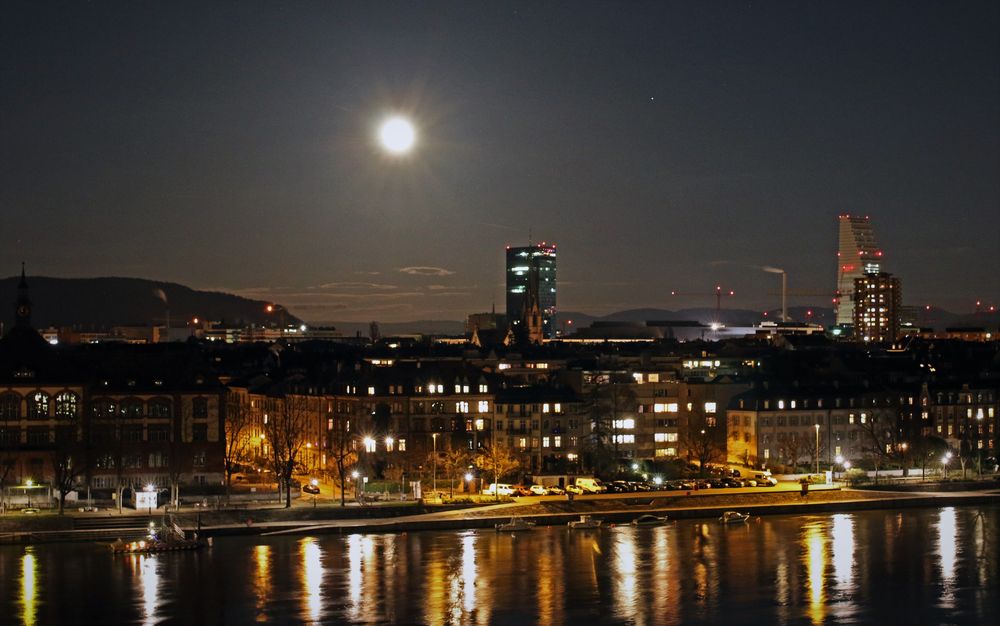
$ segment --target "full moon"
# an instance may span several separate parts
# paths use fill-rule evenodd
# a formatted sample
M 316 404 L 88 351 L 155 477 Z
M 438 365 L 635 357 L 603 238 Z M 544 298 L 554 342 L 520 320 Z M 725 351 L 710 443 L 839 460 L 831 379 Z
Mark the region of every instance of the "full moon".
M 413 125 L 406 119 L 399 117 L 394 117 L 385 121 L 382 125 L 379 132 L 379 138 L 382 145 L 388 152 L 395 154 L 403 154 L 409 152 L 412 148 L 416 139 L 415 131 Z

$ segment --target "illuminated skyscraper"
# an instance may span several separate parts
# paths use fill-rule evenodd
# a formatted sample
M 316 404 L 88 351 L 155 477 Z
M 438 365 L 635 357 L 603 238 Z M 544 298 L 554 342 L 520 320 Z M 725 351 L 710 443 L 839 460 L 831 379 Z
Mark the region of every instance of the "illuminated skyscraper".
M 523 318 L 525 306 L 528 301 L 528 289 L 537 288 L 537 300 L 543 316 L 543 332 L 546 338 L 555 337 L 555 326 L 553 320 L 556 310 L 556 245 L 543 243 L 524 247 L 506 247 L 506 312 L 511 325 L 518 325 Z M 535 273 L 535 280 L 530 276 Z
M 901 289 L 899 279 L 886 272 L 870 272 L 862 277 L 855 279 L 853 289 L 854 334 L 859 341 L 878 343 L 890 343 L 898 337 L 900 329 L 901 297 Z
M 883 254 L 877 243 L 868 217 L 845 215 L 839 215 L 839 240 L 837 293 L 835 301 L 837 324 L 851 324 L 855 321 L 853 292 L 856 279 L 863 278 L 867 273 L 880 273 Z

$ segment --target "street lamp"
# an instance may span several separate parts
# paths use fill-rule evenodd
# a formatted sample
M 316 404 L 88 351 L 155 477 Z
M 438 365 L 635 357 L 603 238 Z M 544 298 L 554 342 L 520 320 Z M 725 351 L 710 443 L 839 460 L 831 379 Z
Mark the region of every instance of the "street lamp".
M 842 465 L 845 463 L 844 459 L 842 455 L 837 455 L 835 459 L 835 463 L 838 465 Z M 834 473 L 835 474 L 835 467 L 831 469 L 833 469 Z M 834 479 L 836 479 L 836 474 L 835 476 L 834 474 Z
M 819 446 L 819 440 L 820 424 L 816 423 L 815 426 L 816 437 L 815 442 L 815 471 L 817 475 L 819 472 L 818 468 L 819 466 L 819 457 L 820 453 Z
M 437 452 L 437 448 L 436 444 L 438 435 L 439 433 L 436 432 L 432 434 L 433 445 L 432 466 L 432 488 L 435 495 L 437 491 L 436 486 L 436 472 Z

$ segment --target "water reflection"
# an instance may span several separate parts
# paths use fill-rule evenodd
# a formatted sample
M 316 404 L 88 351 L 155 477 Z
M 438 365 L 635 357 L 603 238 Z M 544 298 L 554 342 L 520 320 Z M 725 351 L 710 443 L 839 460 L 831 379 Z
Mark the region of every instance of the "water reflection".
M 949 608 L 954 607 L 955 572 L 957 557 L 956 534 L 957 534 L 956 511 L 952 506 L 940 511 L 936 527 L 938 535 L 938 553 L 942 584 L 941 602 L 944 607 Z
M 302 540 L 300 544 L 300 550 L 302 558 L 302 578 L 304 605 L 304 611 L 309 621 L 316 622 L 320 620 L 322 609 L 322 580 L 323 576 L 322 551 L 315 538 L 309 537 Z
M 846 587 L 850 585 L 853 577 L 854 549 L 854 521 L 850 515 L 842 514 L 833 515 L 831 532 L 832 538 L 832 557 L 834 576 L 839 585 Z
M 663 528 L 617 527 L 591 533 L 571 533 L 562 528 L 541 528 L 516 536 L 486 532 L 425 532 L 394 535 L 294 537 L 226 537 L 199 554 L 179 553 L 116 558 L 76 545 L 0 546 L 0 616 L 0 623 L 53 624 L 78 618 L 63 598 L 88 597 L 86 619 L 91 623 L 321 623 L 528 624 L 699 624 L 720 626 L 734 623 L 789 625 L 829 623 L 995 623 L 1000 606 L 997 595 L 1000 506 L 986 506 L 892 512 L 875 511 L 836 515 L 770 516 L 760 523 L 730 529 L 711 522 L 681 521 Z
M 636 577 L 637 563 L 635 539 L 634 531 L 626 533 L 620 533 L 615 537 L 614 552 L 615 556 L 613 561 L 614 585 L 613 593 L 615 604 L 615 613 L 623 617 L 633 615 L 637 606 L 637 586 Z
M 38 598 L 37 577 L 38 572 L 36 558 L 31 547 L 25 549 L 21 562 L 21 590 L 20 599 L 22 620 L 25 626 L 32 626 L 36 623 Z
M 266 611 L 267 604 L 271 599 L 271 556 L 272 550 L 271 545 L 257 545 L 254 550 L 254 559 L 256 566 L 253 587 L 256 598 L 257 622 L 263 622 L 267 620 Z
M 827 558 L 824 539 L 824 531 L 822 526 L 819 522 L 808 524 L 804 529 L 805 557 L 808 575 L 809 591 L 809 616 L 813 624 L 822 624 L 825 614 L 825 597 L 824 576 Z

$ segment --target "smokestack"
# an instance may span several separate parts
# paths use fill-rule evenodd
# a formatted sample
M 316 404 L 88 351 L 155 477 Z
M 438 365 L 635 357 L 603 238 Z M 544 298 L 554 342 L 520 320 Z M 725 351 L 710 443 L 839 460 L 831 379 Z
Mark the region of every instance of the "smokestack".
M 782 278 L 782 311 L 781 313 L 782 321 L 786 322 L 788 321 L 787 308 L 787 273 L 783 271 L 781 274 Z

